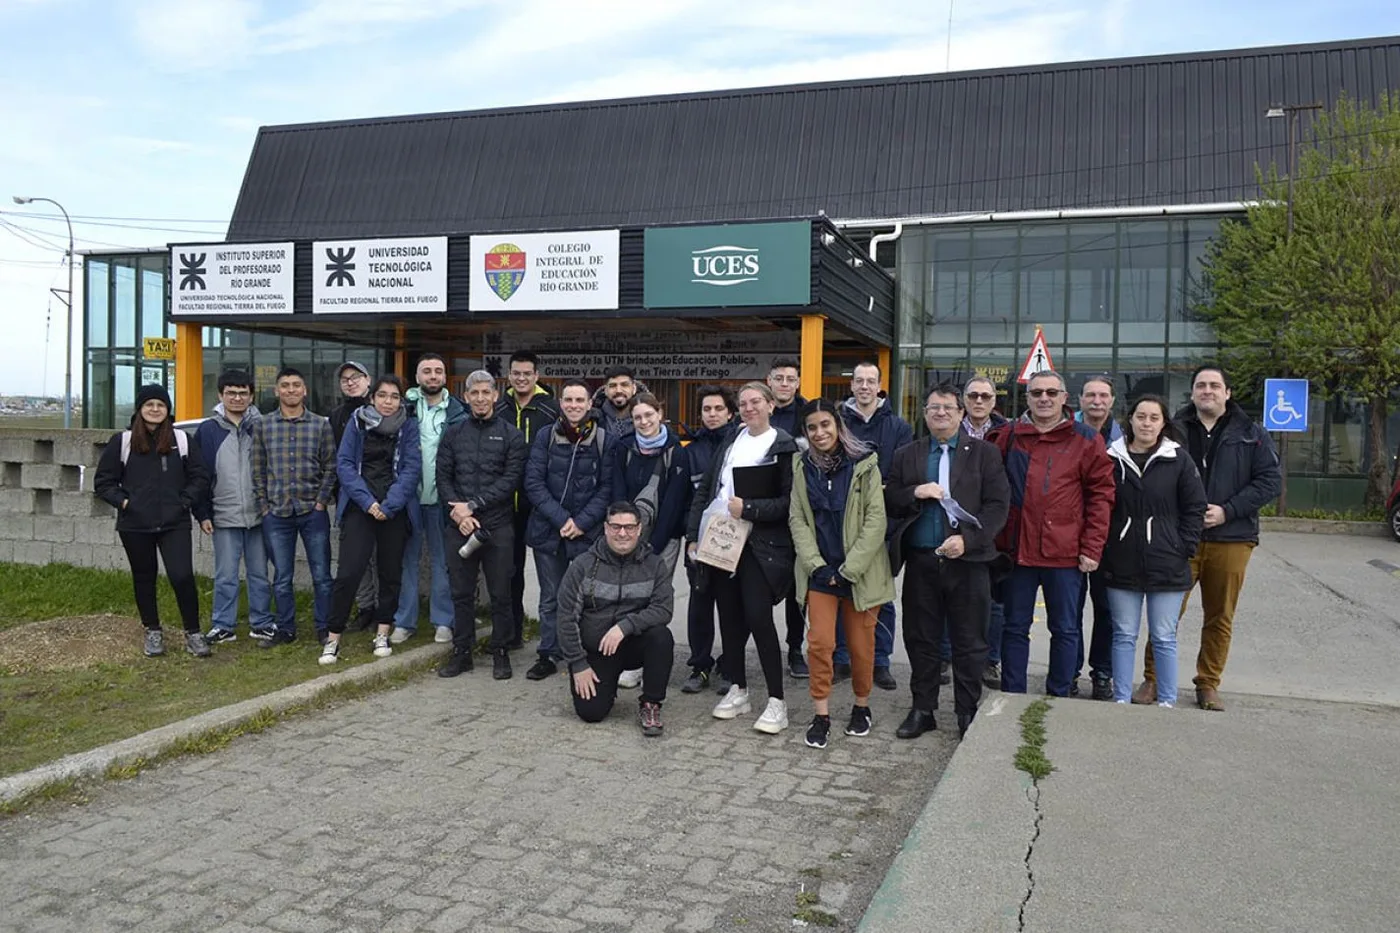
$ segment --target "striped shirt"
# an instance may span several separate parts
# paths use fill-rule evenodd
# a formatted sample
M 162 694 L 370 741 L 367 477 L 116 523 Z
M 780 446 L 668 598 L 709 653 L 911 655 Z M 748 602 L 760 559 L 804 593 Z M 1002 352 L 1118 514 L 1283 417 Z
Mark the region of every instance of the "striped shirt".
M 284 518 L 307 514 L 318 504 L 330 508 L 335 480 L 335 447 L 332 426 L 327 418 L 305 410 L 297 418 L 287 418 L 279 408 L 255 422 L 253 434 L 252 467 L 254 497 L 259 515 L 268 514 Z

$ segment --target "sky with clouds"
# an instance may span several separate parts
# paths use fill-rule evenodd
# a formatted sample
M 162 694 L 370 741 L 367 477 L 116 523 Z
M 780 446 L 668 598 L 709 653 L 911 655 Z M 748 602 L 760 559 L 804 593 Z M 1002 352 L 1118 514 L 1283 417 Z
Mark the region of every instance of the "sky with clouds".
M 49 205 L 15 206 L 10 195 L 52 197 L 71 212 L 79 250 L 121 246 L 148 247 L 223 234 L 258 127 L 264 125 L 942 71 L 1400 34 L 1400 4 L 1393 0 L 1174 0 L 953 0 L 951 44 L 946 0 L 764 0 L 516 0 L 505 4 L 449 0 L 0 0 L 0 306 L 0 393 L 62 393 L 64 311 L 48 289 L 65 287 L 66 226 Z

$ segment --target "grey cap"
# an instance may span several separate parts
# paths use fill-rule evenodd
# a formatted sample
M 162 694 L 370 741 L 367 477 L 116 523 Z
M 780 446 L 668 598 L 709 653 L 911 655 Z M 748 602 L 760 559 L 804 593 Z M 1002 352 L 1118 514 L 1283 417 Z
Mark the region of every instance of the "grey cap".
M 348 360 L 342 364 L 337 373 L 338 377 L 343 376 L 345 368 L 351 368 L 359 372 L 367 377 L 371 377 L 370 373 L 364 365 L 356 361 Z

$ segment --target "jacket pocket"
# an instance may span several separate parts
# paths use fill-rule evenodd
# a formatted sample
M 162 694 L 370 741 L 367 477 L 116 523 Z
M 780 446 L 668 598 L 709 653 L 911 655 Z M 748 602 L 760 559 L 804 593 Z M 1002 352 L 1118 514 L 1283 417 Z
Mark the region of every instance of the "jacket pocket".
M 1052 560 L 1070 560 L 1077 559 L 1079 555 L 1082 526 L 1082 518 L 1066 515 L 1047 515 L 1041 519 L 1041 553 L 1044 558 Z

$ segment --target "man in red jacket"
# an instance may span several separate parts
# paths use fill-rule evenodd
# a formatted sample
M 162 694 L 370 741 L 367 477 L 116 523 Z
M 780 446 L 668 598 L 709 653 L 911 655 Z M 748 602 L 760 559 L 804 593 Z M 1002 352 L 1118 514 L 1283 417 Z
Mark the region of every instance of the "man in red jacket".
M 1028 386 L 1029 408 L 1018 421 L 996 428 L 987 438 L 1002 451 L 1011 491 L 1011 513 L 997 543 L 1000 551 L 1011 554 L 1015 565 L 1004 589 L 1005 622 L 1002 649 L 1002 691 L 1025 694 L 1030 632 L 1038 588 L 1044 592 L 1051 643 L 1046 693 L 1055 696 L 1067 696 L 1077 663 L 1079 598 L 1085 575 L 1097 569 L 1106 540 L 1115 492 L 1113 469 L 1102 440 L 1092 428 L 1075 421 L 1067 406 L 1066 384 L 1056 372 L 1041 372 L 1031 377 Z

